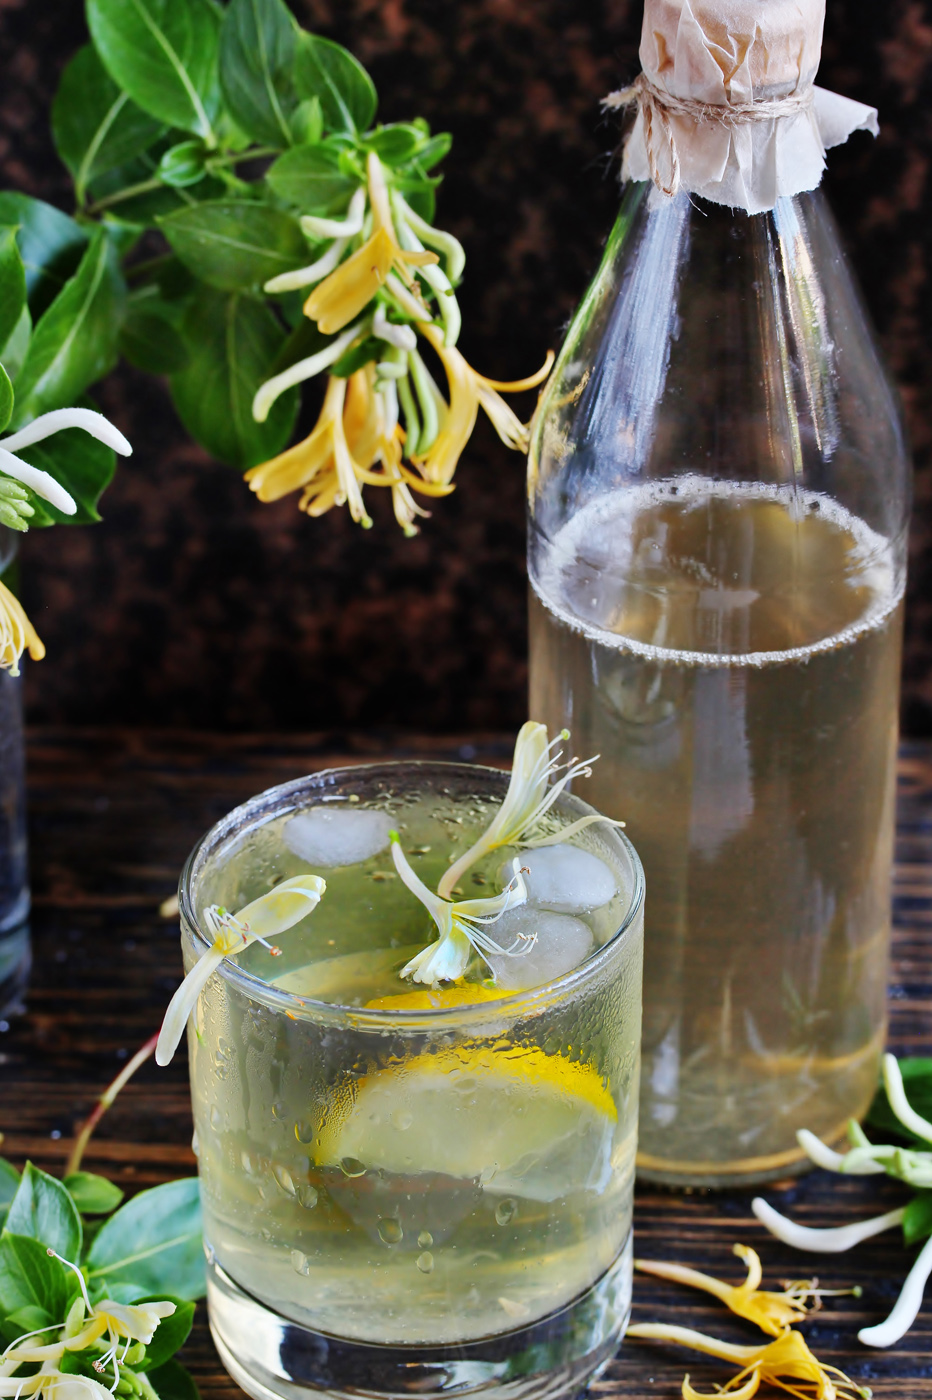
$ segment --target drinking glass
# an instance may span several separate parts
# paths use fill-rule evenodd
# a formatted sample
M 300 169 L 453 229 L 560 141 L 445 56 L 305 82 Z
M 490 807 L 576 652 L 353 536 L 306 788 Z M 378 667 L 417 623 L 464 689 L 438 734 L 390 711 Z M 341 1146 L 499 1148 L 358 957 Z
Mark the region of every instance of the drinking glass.
M 574 1395 L 613 1356 L 630 1311 L 632 1190 L 636 1139 L 644 885 L 638 855 L 619 831 L 600 823 L 572 838 L 614 873 L 617 896 L 589 920 L 596 946 L 584 962 L 545 985 L 517 992 L 476 987 L 435 997 L 394 977 L 396 995 L 361 1004 L 368 973 L 401 960 L 415 922 L 423 944 L 424 911 L 394 875 L 389 852 L 324 873 L 330 887 L 311 917 L 276 940 L 278 958 L 256 944 L 208 980 L 189 1030 L 191 1081 L 204 1220 L 210 1326 L 222 1360 L 236 1382 L 258 1400 L 307 1394 L 549 1396 Z M 331 770 L 269 790 L 234 810 L 203 838 L 184 867 L 180 895 L 183 951 L 188 969 L 208 947 L 203 913 L 215 903 L 234 910 L 302 867 L 280 837 L 285 819 L 329 804 L 388 813 L 427 884 L 435 884 L 451 850 L 470 846 L 506 794 L 507 774 L 473 765 L 404 762 Z M 564 793 L 554 811 L 567 824 L 593 809 Z M 485 876 L 463 876 L 470 897 L 483 897 Z M 360 995 L 336 997 L 332 988 L 353 988 L 348 958 L 356 969 Z

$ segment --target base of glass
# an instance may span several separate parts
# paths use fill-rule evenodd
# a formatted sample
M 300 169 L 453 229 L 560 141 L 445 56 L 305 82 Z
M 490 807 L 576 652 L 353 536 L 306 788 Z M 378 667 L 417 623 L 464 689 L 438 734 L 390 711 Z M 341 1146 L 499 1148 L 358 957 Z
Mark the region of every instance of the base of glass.
M 209 1257 L 207 1271 L 207 1297 L 210 1327 L 221 1361 L 234 1381 L 255 1400 L 304 1400 L 320 1393 L 346 1400 L 391 1400 L 395 1397 L 480 1397 L 484 1400 L 571 1400 L 609 1363 L 621 1340 L 630 1314 L 632 1283 L 632 1242 L 631 1235 L 612 1267 L 589 1290 L 549 1317 L 514 1331 L 463 1344 L 410 1346 L 371 1344 L 320 1333 L 281 1316 L 245 1292 Z
M 797 1147 L 765 1156 L 742 1158 L 731 1161 L 676 1160 L 663 1158 L 639 1151 L 636 1158 L 636 1173 L 638 1182 L 680 1189 L 744 1189 L 812 1171 L 813 1162 L 803 1150 Z M 823 1141 L 832 1148 L 844 1151 L 847 1144 L 847 1119 L 820 1135 Z M 855 1117 L 859 1121 L 866 1114 L 867 1104 Z

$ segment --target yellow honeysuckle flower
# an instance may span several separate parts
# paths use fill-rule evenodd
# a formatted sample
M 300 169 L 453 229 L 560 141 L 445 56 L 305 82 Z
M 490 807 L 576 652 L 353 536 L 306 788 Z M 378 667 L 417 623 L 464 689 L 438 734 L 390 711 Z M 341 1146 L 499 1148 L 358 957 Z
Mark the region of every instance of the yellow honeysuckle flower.
M 45 655 L 45 647 L 28 618 L 18 598 L 0 581 L 0 669 L 8 669 L 14 676 L 19 674 L 19 659 L 27 649 L 32 660 L 41 660 Z
M 383 395 L 374 389 L 375 369 L 369 364 L 345 379 L 330 376 L 321 415 L 309 437 L 274 458 L 249 470 L 244 476 L 261 501 L 271 502 L 299 489 L 303 492 L 298 508 L 315 517 L 335 506 L 348 502 L 352 518 L 366 526 L 372 524 L 362 500 L 361 485 L 366 484 L 391 488 L 396 517 L 409 534 L 414 532 L 413 515 L 425 514 L 411 498 L 409 487 L 430 495 L 446 494 L 454 488 L 423 481 L 405 469 L 401 461 L 403 434 L 397 423 L 389 430 L 384 414 Z M 371 470 L 379 462 L 383 467 L 381 474 Z
M 497 848 L 512 845 L 535 847 L 562 842 L 593 823 L 602 822 L 621 827 L 625 823 L 593 813 L 553 832 L 544 832 L 540 825 L 572 778 L 590 775 L 592 759 L 581 762 L 573 760 L 564 765 L 551 753 L 556 744 L 569 738 L 569 732 L 565 730 L 549 742 L 546 725 L 528 720 L 522 727 L 517 737 L 509 786 L 500 808 L 487 829 L 472 846 L 448 868 L 438 886 L 438 895 L 447 898 L 462 876 L 480 857 Z M 565 770 L 562 777 L 551 785 L 550 781 L 562 766 Z
M 361 247 L 317 285 L 304 304 L 304 312 L 324 335 L 334 334 L 355 319 L 374 297 L 394 268 L 410 284 L 409 266 L 426 266 L 438 263 L 438 255 L 427 250 L 403 250 L 395 236 L 383 171 L 378 156 L 370 152 L 367 165 L 369 196 L 373 217 L 374 231 Z
M 820 1362 L 813 1354 L 799 1331 L 788 1330 L 766 1345 L 758 1346 L 737 1345 L 718 1340 L 689 1328 L 664 1324 L 636 1324 L 628 1328 L 626 1336 L 675 1343 L 741 1366 L 739 1373 L 715 1392 L 716 1396 L 727 1396 L 731 1400 L 751 1400 L 763 1381 L 802 1400 L 869 1400 L 871 1390 L 859 1386 L 838 1368 Z M 687 1374 L 682 1385 L 683 1400 L 712 1400 L 691 1386 Z
M 807 1299 L 818 1296 L 815 1280 L 789 1284 L 784 1292 L 760 1291 L 762 1269 L 758 1253 L 749 1247 L 737 1243 L 733 1248 L 734 1253 L 746 1263 L 748 1272 L 745 1282 L 739 1285 L 731 1285 L 708 1275 L 679 1264 L 635 1259 L 635 1268 L 642 1272 L 695 1287 L 712 1294 L 722 1301 L 736 1314 L 754 1323 L 771 1336 L 776 1338 L 807 1314 Z

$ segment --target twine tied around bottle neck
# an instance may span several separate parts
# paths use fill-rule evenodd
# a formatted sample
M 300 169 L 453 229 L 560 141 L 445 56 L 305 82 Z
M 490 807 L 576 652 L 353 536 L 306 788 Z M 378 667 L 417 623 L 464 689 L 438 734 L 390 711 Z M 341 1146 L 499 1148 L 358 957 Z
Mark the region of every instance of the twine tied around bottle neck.
M 629 87 L 612 92 L 602 99 L 602 108 L 608 110 L 621 110 L 636 104 L 643 116 L 645 144 L 653 183 L 665 195 L 673 197 L 680 187 L 680 163 L 674 131 L 670 118 L 671 114 L 690 118 L 698 124 L 711 123 L 727 127 L 737 127 L 749 122 L 761 122 L 802 112 L 811 106 L 813 98 L 812 86 L 777 99 L 725 104 L 714 104 L 676 96 L 656 86 L 643 71 Z M 664 181 L 658 157 L 661 149 L 665 150 L 670 177 Z

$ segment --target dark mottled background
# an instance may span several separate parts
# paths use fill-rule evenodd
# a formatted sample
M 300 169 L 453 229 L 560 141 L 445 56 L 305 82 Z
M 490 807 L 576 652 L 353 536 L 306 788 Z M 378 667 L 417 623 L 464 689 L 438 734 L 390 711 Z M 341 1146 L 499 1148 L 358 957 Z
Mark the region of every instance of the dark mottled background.
M 504 449 L 483 422 L 460 465 L 459 488 L 412 543 L 398 533 L 383 500 L 372 500 L 377 528 L 364 534 L 340 512 L 309 522 L 288 501 L 262 508 L 233 473 L 209 461 L 184 438 L 162 387 L 124 367 L 105 385 L 101 402 L 134 442 L 136 453 L 104 500 L 106 521 L 96 528 L 30 535 L 25 546 L 27 603 L 49 647 L 49 659 L 29 673 L 31 717 L 56 722 L 118 722 L 247 729 L 399 724 L 440 731 L 473 726 L 514 727 L 525 714 L 526 655 L 522 460 Z M 440 198 L 441 221 L 464 241 L 468 255 L 462 347 L 471 363 L 496 378 L 526 374 L 554 344 L 597 262 L 618 199 L 611 158 L 617 131 L 599 118 L 598 97 L 635 74 L 641 0 L 291 0 L 301 22 L 351 47 L 374 75 L 383 121 L 423 115 L 456 137 Z M 932 356 L 932 192 L 932 0 L 829 0 L 821 83 L 880 108 L 883 131 L 878 142 L 861 135 L 831 155 L 830 192 L 906 405 L 917 461 L 917 503 L 905 672 L 904 723 L 911 734 L 932 733 Z M 3 182 L 70 208 L 68 185 L 48 137 L 48 107 L 62 64 L 85 37 L 81 0 L 0 0 L 0 172 Z

